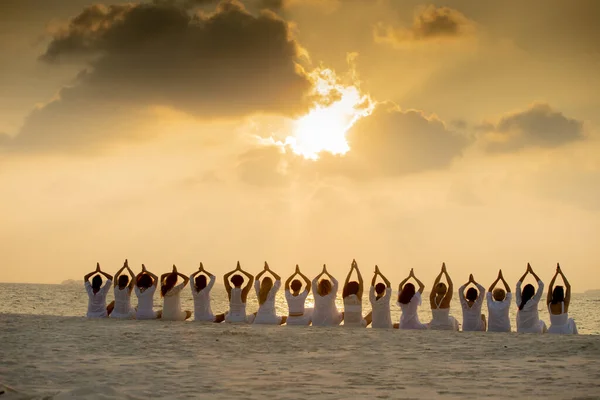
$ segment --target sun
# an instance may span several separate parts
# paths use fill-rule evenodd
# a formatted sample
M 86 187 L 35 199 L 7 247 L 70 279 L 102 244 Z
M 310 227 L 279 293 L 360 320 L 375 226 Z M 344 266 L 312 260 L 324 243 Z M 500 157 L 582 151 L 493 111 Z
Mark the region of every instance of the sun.
M 346 136 L 348 130 L 360 119 L 371 114 L 375 105 L 370 96 L 361 92 L 359 83 L 353 74 L 350 84 L 342 84 L 333 70 L 320 68 L 311 73 L 310 77 L 313 82 L 313 94 L 317 100 L 311 110 L 305 115 L 292 122 L 292 135 L 286 138 L 285 143 L 295 153 L 308 159 L 317 160 L 321 152 L 327 152 L 337 155 L 346 154 L 350 149 Z

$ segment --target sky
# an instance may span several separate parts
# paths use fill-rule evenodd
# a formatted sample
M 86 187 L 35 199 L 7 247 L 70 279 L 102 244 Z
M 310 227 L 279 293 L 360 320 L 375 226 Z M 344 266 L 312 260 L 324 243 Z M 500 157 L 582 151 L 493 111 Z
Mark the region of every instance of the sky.
M 467 282 L 469 273 L 487 287 L 501 267 L 512 286 L 530 263 L 543 280 L 550 281 L 558 261 L 577 292 L 600 287 L 600 113 L 600 29 L 595 16 L 600 15 L 600 2 L 593 0 L 545 0 L 486 2 L 475 0 L 418 1 L 414 0 L 166 0 L 100 3 L 86 0 L 3 0 L 0 11 L 0 281 L 50 283 L 79 278 L 99 264 L 109 272 L 116 272 L 126 257 L 135 271 L 143 264 L 159 274 L 176 264 L 182 272 L 191 273 L 202 260 L 206 269 L 219 275 L 233 269 L 238 261 L 253 274 L 260 271 L 265 260 L 284 277 L 298 264 L 310 276 L 319 272 L 323 263 L 341 281 L 354 258 L 368 280 L 376 263 L 395 285 L 413 269 L 429 288 L 444 261 L 455 283 Z

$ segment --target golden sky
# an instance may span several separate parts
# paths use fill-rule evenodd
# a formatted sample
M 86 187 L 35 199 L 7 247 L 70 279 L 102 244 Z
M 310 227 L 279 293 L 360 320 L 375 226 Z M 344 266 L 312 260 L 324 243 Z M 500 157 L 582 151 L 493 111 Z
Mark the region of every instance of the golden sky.
M 489 2 L 474 0 L 421 1 L 411 0 L 175 0 L 99 3 L 89 0 L 6 0 L 0 6 L 0 281 L 51 283 L 82 276 L 98 263 L 111 272 L 119 268 L 126 257 L 136 269 L 142 263 L 159 273 L 174 264 L 191 273 L 200 261 L 215 274 L 234 268 L 237 259 L 251 272 L 259 272 L 264 260 L 284 276 L 298 263 L 306 273 L 316 274 L 324 262 L 342 280 L 354 257 L 369 277 L 375 264 L 396 284 L 412 269 L 430 284 L 444 260 L 455 282 L 467 281 L 469 272 L 487 286 L 501 267 L 512 282 L 516 281 L 529 261 L 543 279 L 549 280 L 558 261 L 578 292 L 599 287 L 600 185 L 600 31 L 595 16 L 600 15 L 600 2 L 593 0 L 544 0 Z

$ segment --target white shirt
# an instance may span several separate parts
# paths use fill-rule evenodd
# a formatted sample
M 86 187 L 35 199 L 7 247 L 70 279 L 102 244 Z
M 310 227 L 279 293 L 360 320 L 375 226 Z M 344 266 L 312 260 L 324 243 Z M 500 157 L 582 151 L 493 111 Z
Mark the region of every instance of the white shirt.
M 459 288 L 458 292 L 462 309 L 463 317 L 463 331 L 479 331 L 483 330 L 483 322 L 481 318 L 481 310 L 485 294 L 485 288 L 481 285 L 477 283 L 478 297 L 470 307 L 464 295 L 464 291 L 467 285 L 464 285 Z
M 163 299 L 164 301 L 162 317 L 164 319 L 181 319 L 181 314 L 180 293 L 186 284 L 182 283 L 171 288 L 164 296 Z
M 512 293 L 508 292 L 504 300 L 500 301 L 495 301 L 491 292 L 487 292 L 487 305 L 489 314 L 488 321 L 488 331 L 495 332 L 511 332 L 511 324 L 509 314 L 510 305 L 512 300 Z
M 230 298 L 230 302 L 229 313 L 226 314 L 225 321 L 228 322 L 246 322 L 246 303 L 242 301 L 241 295 L 243 289 L 235 287 L 231 289 Z
M 399 325 L 399 329 L 424 329 L 426 326 L 421 323 L 418 316 L 418 308 L 422 302 L 421 293 L 417 291 L 413 296 L 409 302 L 410 303 L 405 304 L 398 302 L 396 303 L 401 309 L 402 312 Z
M 114 308 L 111 314 L 111 317 L 118 318 L 124 318 L 132 316 L 132 310 L 130 302 L 131 294 L 128 286 L 122 289 L 117 286 L 114 289 L 114 297 L 115 299 Z
M 216 279 L 214 275 L 209 277 L 209 281 L 206 287 L 199 291 L 195 288 L 194 281 L 190 276 L 190 285 L 194 302 L 194 316 L 195 320 L 200 321 L 214 321 L 214 316 L 211 307 L 210 291 L 214 285 Z
M 312 321 L 313 326 L 326 326 L 339 325 L 340 321 L 339 313 L 335 304 L 338 288 L 338 282 L 335 278 L 331 278 L 332 288 L 328 294 L 324 296 L 318 295 L 318 281 L 315 277 L 312 282 L 312 287 L 315 303 Z
M 153 300 L 156 289 L 156 285 L 153 285 L 143 291 L 141 291 L 139 287 L 135 285 L 135 293 L 138 300 L 138 305 L 136 314 L 136 318 L 140 319 L 149 318 L 155 318 L 156 315 L 153 309 Z
M 540 326 L 538 308 L 538 304 L 543 294 L 544 284 L 541 280 L 538 283 L 538 288 L 535 294 L 524 306 L 522 310 L 518 310 L 517 315 L 517 332 L 527 332 L 538 333 L 541 331 Z M 517 307 L 519 307 L 522 299 L 521 294 L 521 286 L 522 282 L 519 281 L 516 286 L 515 296 Z
M 89 298 L 88 304 L 87 318 L 98 318 L 107 317 L 106 302 L 106 297 L 109 291 L 112 284 L 112 280 L 107 280 L 102 288 L 96 293 L 94 293 L 91 283 L 87 280 L 84 285 Z
M 264 315 L 268 316 L 272 316 L 276 315 L 275 304 L 275 300 L 276 294 L 280 288 L 281 284 L 281 280 L 276 280 L 267 295 L 267 298 L 264 303 L 259 305 L 259 309 L 257 313 L 257 317 Z M 260 280 L 255 280 L 254 285 L 257 297 L 259 297 L 260 289 Z
M 362 302 L 356 294 L 351 294 L 343 299 L 344 307 L 344 326 L 363 326 L 362 307 Z
M 306 289 L 295 297 L 290 290 L 285 290 L 285 295 L 288 305 L 290 315 L 294 314 L 299 315 L 304 314 L 305 308 L 305 301 L 309 293 Z
M 372 308 L 372 328 L 391 328 L 393 327 L 391 319 L 390 306 L 390 301 L 392 293 L 392 289 L 389 287 L 387 287 L 385 293 L 381 298 L 377 299 L 375 292 L 375 288 L 371 285 L 369 293 L 369 298 Z

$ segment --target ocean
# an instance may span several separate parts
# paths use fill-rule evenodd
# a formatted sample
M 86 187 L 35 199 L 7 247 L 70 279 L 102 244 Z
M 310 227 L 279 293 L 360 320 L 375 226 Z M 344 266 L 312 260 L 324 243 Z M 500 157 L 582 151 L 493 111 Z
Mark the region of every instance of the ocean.
M 87 297 L 83 284 L 65 284 L 61 285 L 0 283 L 0 313 L 7 314 L 40 315 L 74 317 L 84 317 L 87 310 Z M 577 293 L 572 296 L 570 308 L 570 316 L 575 319 L 580 334 L 600 335 L 600 293 Z M 222 313 L 228 309 L 226 292 L 223 286 L 216 284 L 212 291 L 212 308 L 214 313 Z M 430 322 L 431 316 L 427 296 L 424 296 L 423 304 L 418 311 L 421 322 Z M 181 295 L 182 308 L 193 311 L 193 300 L 188 286 Z M 287 304 L 282 290 L 277 294 L 276 307 L 279 315 L 287 315 Z M 456 295 L 452 302 L 451 314 L 461 321 L 462 315 L 458 299 Z M 247 309 L 249 313 L 258 310 L 258 303 L 253 290 L 249 296 Z M 398 322 L 400 317 L 399 307 L 395 305 L 396 292 L 392 298 L 391 310 L 393 322 Z M 546 301 L 540 301 L 540 317 L 549 325 L 549 319 L 547 310 L 544 305 Z M 363 301 L 363 315 L 371 310 L 366 289 Z M 511 318 L 513 331 L 517 329 L 515 321 L 517 308 L 514 303 L 511 307 Z M 157 290 L 155 297 L 155 308 L 161 308 L 161 297 Z M 311 293 L 306 301 L 306 307 L 311 307 L 315 304 Z M 340 290 L 338 294 L 337 304 L 339 309 L 344 310 Z M 135 294 L 132 294 L 132 305 L 136 304 Z M 108 302 L 113 299 L 112 289 L 108 297 Z M 487 315 L 487 309 L 484 301 L 483 313 Z

